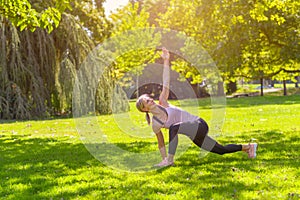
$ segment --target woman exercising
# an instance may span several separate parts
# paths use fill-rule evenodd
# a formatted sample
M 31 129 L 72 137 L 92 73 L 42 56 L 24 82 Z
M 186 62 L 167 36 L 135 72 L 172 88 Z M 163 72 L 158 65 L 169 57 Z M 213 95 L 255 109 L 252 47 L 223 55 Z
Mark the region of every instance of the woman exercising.
M 149 113 L 152 113 L 152 127 L 153 131 L 156 135 L 158 142 L 158 146 L 163 160 L 159 164 L 155 165 L 159 167 L 174 165 L 174 157 L 178 143 L 178 133 L 183 134 L 190 138 L 197 146 L 205 150 L 222 155 L 228 153 L 242 151 L 247 153 L 249 158 L 255 158 L 256 156 L 257 143 L 253 143 L 245 145 L 230 144 L 225 146 L 223 146 L 207 135 L 209 129 L 207 124 L 204 120 L 168 103 L 169 92 L 170 76 L 169 58 L 170 56 L 167 49 L 163 47 L 161 56 L 164 60 L 163 79 L 163 88 L 159 98 L 159 104 L 156 104 L 150 96 L 146 94 L 140 96 L 136 102 L 136 106 L 139 111 L 146 113 L 146 118 L 149 125 L 150 125 L 150 118 Z M 161 129 L 163 128 L 169 129 L 169 151 L 167 157 L 163 133 L 162 135 Z

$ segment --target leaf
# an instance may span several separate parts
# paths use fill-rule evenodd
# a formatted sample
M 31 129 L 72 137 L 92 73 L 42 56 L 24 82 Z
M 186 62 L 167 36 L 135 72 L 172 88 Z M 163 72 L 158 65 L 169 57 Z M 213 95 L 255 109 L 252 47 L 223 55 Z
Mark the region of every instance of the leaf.
M 20 31 L 23 31 L 27 26 L 27 24 L 25 23 L 20 26 Z
M 16 25 L 16 26 L 20 26 L 21 25 L 28 20 L 25 18 L 23 18 L 23 19 L 19 21 Z

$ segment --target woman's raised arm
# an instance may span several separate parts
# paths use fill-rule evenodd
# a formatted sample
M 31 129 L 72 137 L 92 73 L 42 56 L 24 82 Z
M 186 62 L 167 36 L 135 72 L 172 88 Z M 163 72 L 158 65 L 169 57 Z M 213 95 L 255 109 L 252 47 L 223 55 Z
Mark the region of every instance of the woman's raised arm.
M 170 68 L 169 57 L 170 59 L 169 51 L 165 48 L 163 48 L 162 51 L 163 51 L 161 56 L 164 60 L 163 73 L 163 88 L 161 93 L 159 97 L 159 103 L 164 107 L 168 107 L 169 88 L 170 82 Z

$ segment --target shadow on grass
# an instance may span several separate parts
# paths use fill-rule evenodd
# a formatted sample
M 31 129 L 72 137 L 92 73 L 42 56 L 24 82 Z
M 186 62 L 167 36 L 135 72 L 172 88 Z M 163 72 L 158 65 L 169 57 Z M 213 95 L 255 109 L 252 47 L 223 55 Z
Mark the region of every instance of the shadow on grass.
M 84 180 L 83 176 L 81 181 L 79 176 L 76 179 L 76 174 L 80 175 L 84 170 L 88 170 L 93 165 L 97 165 L 100 167 L 105 167 L 100 163 L 94 161 L 96 160 L 92 157 L 81 143 L 74 144 L 51 138 L 24 138 L 21 136 L 2 137 L 0 139 L 0 169 L 1 185 L 0 196 L 7 199 L 47 199 L 51 198 L 56 199 L 66 198 L 66 199 L 77 196 L 81 194 L 88 193 L 90 189 L 78 191 L 71 193 L 65 190 L 64 187 L 81 182 L 97 181 L 95 180 Z M 98 176 L 113 176 L 112 173 L 104 171 L 97 171 Z
M 250 137 L 255 137 L 259 143 L 258 158 L 253 160 L 241 152 L 222 156 L 210 153 L 206 156 L 199 158 L 198 154 L 199 149 L 194 146 L 182 156 L 176 160 L 175 166 L 141 174 L 141 177 L 133 173 L 117 172 L 106 167 L 95 159 L 86 149 L 82 143 L 71 143 L 51 138 L 24 138 L 20 136 L 7 136 L 0 138 L 0 163 L 1 185 L 0 196 L 10 199 L 50 199 L 69 199 L 87 196 L 96 191 L 104 197 L 119 197 L 124 198 L 131 197 L 127 190 L 137 190 L 139 195 L 131 198 L 137 199 L 141 196 L 146 198 L 159 193 L 170 195 L 186 188 L 194 188 L 198 197 L 209 199 L 213 198 L 215 193 L 225 198 L 237 198 L 239 193 L 246 190 L 256 191 L 263 187 L 264 183 L 248 184 L 235 178 L 235 172 L 248 177 L 249 173 L 256 173 L 258 180 L 262 168 L 272 175 L 272 169 L 283 166 L 294 169 L 299 175 L 299 135 L 295 134 L 291 137 L 287 137 L 278 131 L 274 131 L 253 133 Z M 142 142 L 142 144 L 132 143 L 125 143 L 115 144 L 125 150 L 131 150 L 134 146 L 136 152 L 142 151 L 149 148 L 153 143 Z M 143 175 L 154 179 L 160 177 L 156 182 L 163 182 L 173 189 L 167 190 L 159 184 L 149 185 Z M 245 140 L 247 136 L 237 136 L 237 141 Z M 128 179 L 130 175 L 139 177 L 135 180 Z M 90 144 L 95 149 L 99 148 L 99 144 Z M 76 184 L 78 188 L 76 190 L 72 189 Z M 102 152 L 103 157 L 109 152 Z M 181 186 L 176 187 L 172 184 Z

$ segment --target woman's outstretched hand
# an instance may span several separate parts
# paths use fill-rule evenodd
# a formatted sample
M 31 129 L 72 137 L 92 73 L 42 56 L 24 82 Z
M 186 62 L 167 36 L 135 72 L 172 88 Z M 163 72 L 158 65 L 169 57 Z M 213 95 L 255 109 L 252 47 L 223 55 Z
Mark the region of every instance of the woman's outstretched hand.
M 170 56 L 169 51 L 164 47 L 163 46 L 162 51 L 161 57 L 165 60 L 169 60 Z

